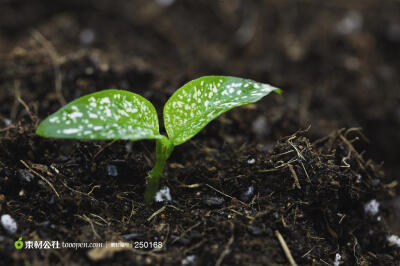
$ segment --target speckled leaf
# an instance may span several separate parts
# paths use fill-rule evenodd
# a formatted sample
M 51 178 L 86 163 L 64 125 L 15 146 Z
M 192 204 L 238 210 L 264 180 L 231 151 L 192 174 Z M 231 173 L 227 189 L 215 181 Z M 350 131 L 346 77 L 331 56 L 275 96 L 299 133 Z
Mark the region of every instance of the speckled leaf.
M 81 97 L 63 107 L 58 111 L 47 118 L 40 124 L 37 130 L 37 134 L 46 137 L 81 139 L 96 139 L 100 140 L 123 139 L 132 140 L 160 138 L 158 120 L 156 111 L 153 105 L 147 100 L 139 95 L 127 91 L 119 90 L 105 90 Z
M 247 79 L 225 76 L 205 76 L 189 82 L 182 87 L 173 94 L 164 107 L 164 122 L 168 135 L 175 146 L 183 143 L 191 138 L 195 135 L 211 121 L 221 114 L 235 107 L 258 101 L 272 91 L 281 92 L 280 90 L 269 85 L 260 83 Z

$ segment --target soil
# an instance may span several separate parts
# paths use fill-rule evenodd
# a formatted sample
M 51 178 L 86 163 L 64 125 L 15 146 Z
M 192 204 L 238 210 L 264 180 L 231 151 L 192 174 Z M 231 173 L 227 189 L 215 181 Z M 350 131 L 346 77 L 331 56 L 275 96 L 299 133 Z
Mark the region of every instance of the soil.
M 400 235 L 400 202 L 398 180 L 400 148 L 400 90 L 399 85 L 400 3 L 396 1 L 336 1 L 323 4 L 319 1 L 104 1 L 6 1 L 0 4 L 0 215 L 8 214 L 17 222 L 18 230 L 14 235 L 0 227 L 0 265 L 289 265 L 289 259 L 284 250 L 283 240 L 298 265 L 332 265 L 338 253 L 341 265 L 396 265 L 400 263 L 400 249 L 387 241 L 388 235 Z M 162 106 L 173 92 L 187 81 L 206 74 L 222 74 L 245 77 L 279 86 L 284 90 L 283 95 L 271 95 L 257 103 L 232 110 L 212 122 L 192 140 L 175 148 L 165 170 L 162 185 L 169 187 L 172 201 L 143 205 L 146 175 L 153 165 L 155 144 L 151 141 L 129 142 L 91 142 L 45 139 L 35 135 L 35 128 L 41 120 L 67 102 L 85 94 L 103 89 L 122 88 L 143 95 L 155 105 L 161 118 Z M 25 241 L 42 240 L 73 242 L 162 242 L 162 248 L 100 248 L 15 250 L 14 243 L 21 236 Z M 365 206 L 374 199 L 380 204 L 377 215 L 366 212 Z

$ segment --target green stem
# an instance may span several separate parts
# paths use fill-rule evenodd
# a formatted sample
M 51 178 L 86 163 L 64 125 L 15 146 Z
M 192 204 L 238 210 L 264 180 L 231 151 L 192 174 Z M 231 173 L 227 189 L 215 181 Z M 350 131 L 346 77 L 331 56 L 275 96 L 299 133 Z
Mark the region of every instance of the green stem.
M 173 149 L 173 145 L 167 137 L 163 136 L 163 138 L 156 140 L 156 161 L 153 169 L 149 172 L 147 185 L 145 195 L 145 202 L 148 204 L 152 202 L 158 189 L 159 184 L 159 180 L 162 175 L 166 160 L 168 159 Z

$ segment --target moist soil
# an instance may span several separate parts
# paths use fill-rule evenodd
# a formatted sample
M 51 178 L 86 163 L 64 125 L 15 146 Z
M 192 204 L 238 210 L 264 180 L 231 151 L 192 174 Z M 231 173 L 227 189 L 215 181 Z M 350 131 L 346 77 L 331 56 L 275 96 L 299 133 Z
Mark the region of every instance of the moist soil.
M 0 265 L 290 265 L 288 251 L 298 265 L 332 265 L 338 253 L 340 265 L 397 265 L 400 261 L 399 248 L 387 242 L 388 235 L 399 234 L 400 201 L 397 176 L 400 138 L 399 56 L 400 32 L 400 6 L 399 2 L 351 1 L 322 4 L 318 1 L 176 1 L 167 6 L 164 1 L 3 1 L 0 8 L 0 215 L 9 214 L 17 222 L 18 230 L 14 235 L 0 227 Z M 161 186 L 169 188 L 172 200 L 145 205 L 143 199 L 146 177 L 154 162 L 154 143 L 150 141 L 85 141 L 44 139 L 35 135 L 35 129 L 41 120 L 67 102 L 85 94 L 103 89 L 122 88 L 143 95 L 155 105 L 161 121 L 162 106 L 173 92 L 187 81 L 206 74 L 225 74 L 245 77 L 273 84 L 284 89 L 283 95 L 269 95 L 260 102 L 232 110 L 212 122 L 192 140 L 175 148 L 167 164 Z M 118 247 L 99 248 L 15 250 L 14 243 L 20 236 L 26 241 L 42 240 L 72 242 L 87 242 L 162 243 L 161 249 Z M 366 212 L 365 206 L 374 199 L 380 204 L 377 214 Z

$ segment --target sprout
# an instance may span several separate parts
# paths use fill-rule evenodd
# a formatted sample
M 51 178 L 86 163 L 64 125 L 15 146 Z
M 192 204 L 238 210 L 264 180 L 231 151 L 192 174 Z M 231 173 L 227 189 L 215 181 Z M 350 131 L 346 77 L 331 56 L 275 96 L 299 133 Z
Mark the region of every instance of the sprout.
M 36 133 L 41 136 L 46 137 L 91 140 L 129 140 L 133 141 L 145 139 L 156 139 L 156 160 L 154 168 L 149 172 L 147 186 L 144 199 L 148 203 L 153 201 L 164 166 L 174 147 L 187 141 L 193 137 L 210 122 L 221 114 L 235 107 L 255 102 L 273 91 L 281 94 L 281 90 L 266 84 L 259 83 L 252 80 L 226 76 L 205 76 L 189 82 L 175 92 L 164 106 L 164 123 L 168 136 L 160 135 L 157 113 L 153 105 L 147 100 L 141 96 L 124 90 L 105 90 L 84 96 L 73 101 L 45 119 L 38 127 Z

